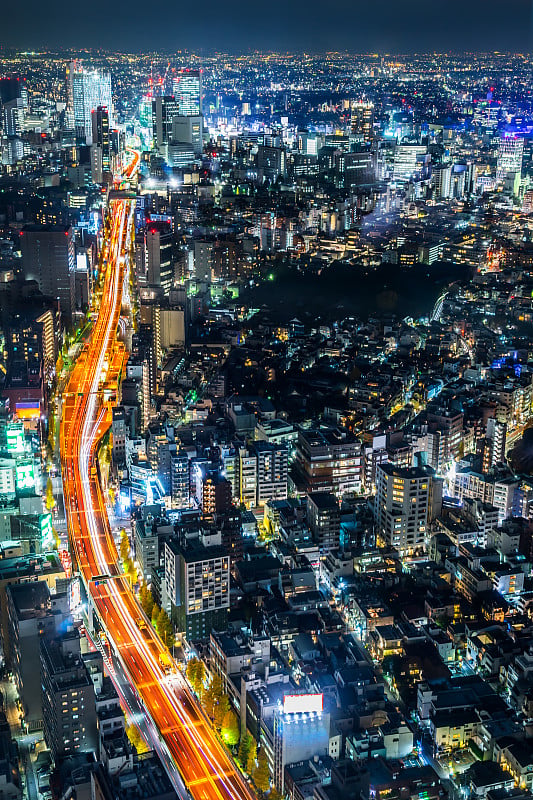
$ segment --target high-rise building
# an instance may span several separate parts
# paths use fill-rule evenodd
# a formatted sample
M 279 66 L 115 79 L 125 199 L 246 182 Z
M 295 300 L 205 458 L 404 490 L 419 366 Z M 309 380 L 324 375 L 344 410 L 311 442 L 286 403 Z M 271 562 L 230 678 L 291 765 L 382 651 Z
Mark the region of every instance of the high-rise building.
M 101 107 L 107 108 L 109 115 L 112 116 L 112 100 L 111 77 L 110 73 L 103 73 L 96 70 L 87 70 L 76 62 L 72 62 L 69 66 L 67 77 L 69 84 L 69 100 L 71 100 L 75 129 L 78 137 L 85 140 L 87 144 L 93 144 L 93 131 L 92 112 Z
M 58 639 L 48 640 L 42 638 L 40 652 L 44 735 L 54 759 L 80 752 L 93 753 L 97 750 L 97 725 L 95 701 L 95 689 L 86 666 L 81 656 L 79 631 L 71 630 Z
M 186 450 L 179 450 L 178 452 L 171 455 L 171 492 L 172 506 L 175 508 L 183 508 L 189 506 L 190 494 L 189 458 Z
M 287 498 L 288 488 L 288 448 L 286 444 L 274 444 L 264 441 L 259 441 L 250 444 L 247 448 L 242 448 L 239 452 L 239 496 L 242 503 L 250 507 L 262 506 L 270 500 Z
M 172 118 L 172 145 L 183 144 L 191 145 L 195 156 L 201 155 L 203 144 L 202 138 L 203 134 L 203 117 L 200 115 L 179 115 Z
M 272 752 L 267 754 L 272 759 L 271 768 L 275 785 L 280 792 L 284 793 L 285 767 L 290 764 L 312 760 L 315 756 L 328 755 L 330 748 L 330 714 L 323 709 L 323 698 L 322 694 L 291 695 L 287 694 L 283 699 L 283 705 L 278 705 L 274 713 L 274 723 Z
M 171 226 L 165 222 L 152 222 L 145 230 L 145 260 L 148 285 L 161 288 L 167 297 L 174 282 L 174 269 L 173 258 L 175 242 Z
M 36 226 L 28 225 L 23 228 L 21 234 L 22 274 L 26 280 L 35 280 L 43 294 L 59 301 L 61 312 L 70 320 L 75 310 L 75 253 L 73 232 L 71 226 Z
M 291 472 L 291 476 L 299 489 L 308 493 L 314 491 L 326 491 L 341 495 L 347 492 L 360 491 L 363 470 L 361 442 L 350 433 L 336 429 L 299 430 L 296 451 L 296 462 Z
M 24 117 L 24 106 L 22 98 L 18 97 L 8 102 L 3 105 L 3 126 L 5 135 L 9 137 L 20 137 L 23 131 Z
M 436 199 L 441 199 L 445 200 L 449 199 L 453 196 L 452 187 L 452 164 L 442 165 L 433 169 L 432 176 L 432 183 L 434 187 Z
M 524 145 L 524 139 L 514 135 L 506 134 L 501 138 L 498 146 L 497 165 L 497 180 L 502 180 L 510 173 L 521 173 Z
M 112 411 L 112 437 L 113 445 L 112 454 L 113 462 L 117 465 L 121 465 L 125 464 L 125 452 L 127 432 L 126 417 L 126 413 L 123 406 L 115 406 Z
M 442 480 L 435 478 L 434 470 L 429 467 L 398 467 L 388 462 L 377 466 L 377 489 L 374 512 L 376 521 L 377 536 L 381 541 L 394 548 L 403 556 L 408 556 L 425 547 L 429 521 L 438 514 L 442 505 Z
M 362 137 L 365 142 L 371 142 L 374 137 L 373 130 L 374 112 L 374 108 L 373 104 L 369 102 L 360 101 L 351 103 L 351 133 L 353 136 Z
M 334 494 L 327 492 L 316 492 L 308 495 L 307 500 L 307 521 L 313 535 L 314 541 L 318 545 L 321 554 L 326 554 L 330 551 L 339 548 L 341 523 L 340 510 L 338 501 Z
M 227 619 L 230 602 L 230 561 L 229 556 L 221 544 L 221 533 L 211 536 L 188 539 L 182 544 L 175 540 L 165 542 L 165 585 L 167 594 L 170 601 L 172 618 L 179 632 L 183 632 L 188 640 L 208 639 L 212 630 L 224 630 L 227 625 Z
M 157 148 L 162 148 L 170 143 L 172 138 L 172 126 L 174 117 L 178 115 L 178 101 L 172 96 L 158 96 L 152 102 L 152 121 L 154 142 Z
M 45 580 L 8 586 L 6 596 L 8 623 L 8 634 L 3 642 L 7 647 L 7 660 L 12 670 L 19 693 L 23 699 L 27 722 L 30 730 L 42 727 L 43 712 L 40 680 L 36 680 L 36 668 L 39 663 L 40 642 L 47 638 L 54 638 L 64 626 L 69 614 L 68 607 L 68 597 L 66 593 L 52 595 Z
M 202 114 L 202 85 L 201 70 L 182 68 L 173 83 L 173 89 L 178 105 L 180 116 L 198 116 Z
M 102 183 L 111 181 L 111 151 L 109 121 L 109 112 L 106 107 L 100 106 L 91 112 L 92 126 L 92 139 L 91 156 L 92 178 L 94 183 Z

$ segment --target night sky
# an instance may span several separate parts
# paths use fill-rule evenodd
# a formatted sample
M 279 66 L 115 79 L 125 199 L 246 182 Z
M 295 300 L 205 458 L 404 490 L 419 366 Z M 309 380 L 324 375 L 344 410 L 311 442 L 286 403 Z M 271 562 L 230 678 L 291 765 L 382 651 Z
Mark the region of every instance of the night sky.
M 182 0 L 154 3 L 133 0 L 116 2 L 65 0 L 23 0 L 5 5 L 0 20 L 0 42 L 3 46 L 35 49 L 61 47 L 101 47 L 118 50 L 175 50 L 186 48 L 198 51 L 226 50 L 240 52 L 254 49 L 323 51 L 338 49 L 360 52 L 380 51 L 399 52 L 455 51 L 474 50 L 480 51 L 503 50 L 523 52 L 533 50 L 532 0 L 364 0 L 338 0 L 330 4 L 322 0 L 204 0 L 200 3 Z

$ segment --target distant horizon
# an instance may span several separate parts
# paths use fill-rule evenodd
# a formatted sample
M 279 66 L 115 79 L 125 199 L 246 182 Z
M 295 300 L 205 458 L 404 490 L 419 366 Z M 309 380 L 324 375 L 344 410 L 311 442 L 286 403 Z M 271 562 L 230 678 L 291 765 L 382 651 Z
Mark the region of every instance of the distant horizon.
M 417 51 L 385 50 L 381 51 L 371 50 L 366 51 L 343 49 L 312 50 L 308 48 L 282 49 L 253 48 L 243 49 L 234 48 L 230 49 L 185 48 L 173 49 L 167 47 L 151 50 L 138 48 L 124 49 L 115 49 L 107 47 L 89 46 L 80 47 L 70 46 L 58 47 L 54 46 L 34 48 L 10 46 L 0 41 L 0 54 L 27 55 L 56 54 L 73 54 L 138 55 L 161 55 L 178 57 L 182 55 L 190 57 L 225 55 L 243 55 L 296 56 L 307 55 L 316 57 L 334 55 L 360 57 L 365 58 L 435 56 L 457 57 L 476 56 L 507 56 L 533 58 L 533 49 L 530 53 L 523 50 L 421 50 Z
M 97 0 L 88 8 L 62 0 L 46 6 L 39 0 L 28 0 L 24 3 L 12 5 L 2 19 L 0 39 L 3 47 L 23 51 L 42 51 L 85 48 L 127 53 L 192 51 L 197 52 L 286 52 L 318 54 L 328 52 L 412 54 L 441 53 L 530 53 L 533 49 L 533 0 L 508 0 L 503 4 L 497 0 L 451 0 L 445 5 L 428 5 L 426 0 L 410 0 L 407 6 L 393 0 L 383 0 L 378 4 L 362 3 L 355 0 L 338 0 L 334 7 L 327 7 L 315 0 L 271 0 L 268 8 L 242 0 L 235 0 L 229 8 L 213 0 L 205 0 L 200 8 L 182 3 L 149 9 L 139 0 L 132 0 L 126 5 L 105 3 Z

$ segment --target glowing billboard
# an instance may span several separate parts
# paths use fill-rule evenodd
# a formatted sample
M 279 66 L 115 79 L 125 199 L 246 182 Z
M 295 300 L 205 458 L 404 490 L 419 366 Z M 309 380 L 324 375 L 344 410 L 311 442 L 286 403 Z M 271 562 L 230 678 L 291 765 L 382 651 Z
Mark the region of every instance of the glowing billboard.
M 40 415 L 40 405 L 39 401 L 27 401 L 23 402 L 16 402 L 16 414 L 19 419 L 30 419 L 32 420 L 39 419 Z
M 323 708 L 323 693 L 318 694 L 285 695 L 283 706 L 284 713 L 313 713 L 322 712 Z
M 8 423 L 6 430 L 7 448 L 9 452 L 23 452 L 25 448 L 25 444 L 24 429 L 22 423 Z
M 16 465 L 16 484 L 18 490 L 33 490 L 35 485 L 34 470 L 33 461 L 25 461 L 23 462 L 19 461 Z

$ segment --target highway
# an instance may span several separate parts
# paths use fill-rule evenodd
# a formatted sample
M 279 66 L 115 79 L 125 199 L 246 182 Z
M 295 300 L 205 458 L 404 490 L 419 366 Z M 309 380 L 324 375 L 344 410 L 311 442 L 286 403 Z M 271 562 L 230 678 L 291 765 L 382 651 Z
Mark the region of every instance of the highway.
M 159 732 L 161 745 L 166 748 L 182 779 L 171 776 L 177 791 L 184 781 L 187 788 L 181 795 L 196 800 L 256 799 L 204 717 L 180 672 L 167 676 L 159 664 L 159 656 L 166 650 L 150 625 L 140 629 L 136 623 L 142 613 L 128 581 L 118 568 L 118 555 L 107 515 L 105 501 L 98 478 L 96 455 L 99 442 L 110 426 L 112 401 L 106 400 L 106 376 L 115 355 L 122 345 L 117 340 L 117 329 L 121 315 L 122 293 L 128 266 L 135 200 L 130 198 L 110 200 L 111 224 L 103 245 L 105 255 L 105 272 L 100 307 L 90 338 L 77 359 L 64 394 L 60 430 L 60 448 L 67 527 L 74 568 L 81 576 L 88 598 L 88 617 L 97 616 L 140 704 Z M 134 154 L 122 179 L 133 178 L 139 162 L 138 154 Z

